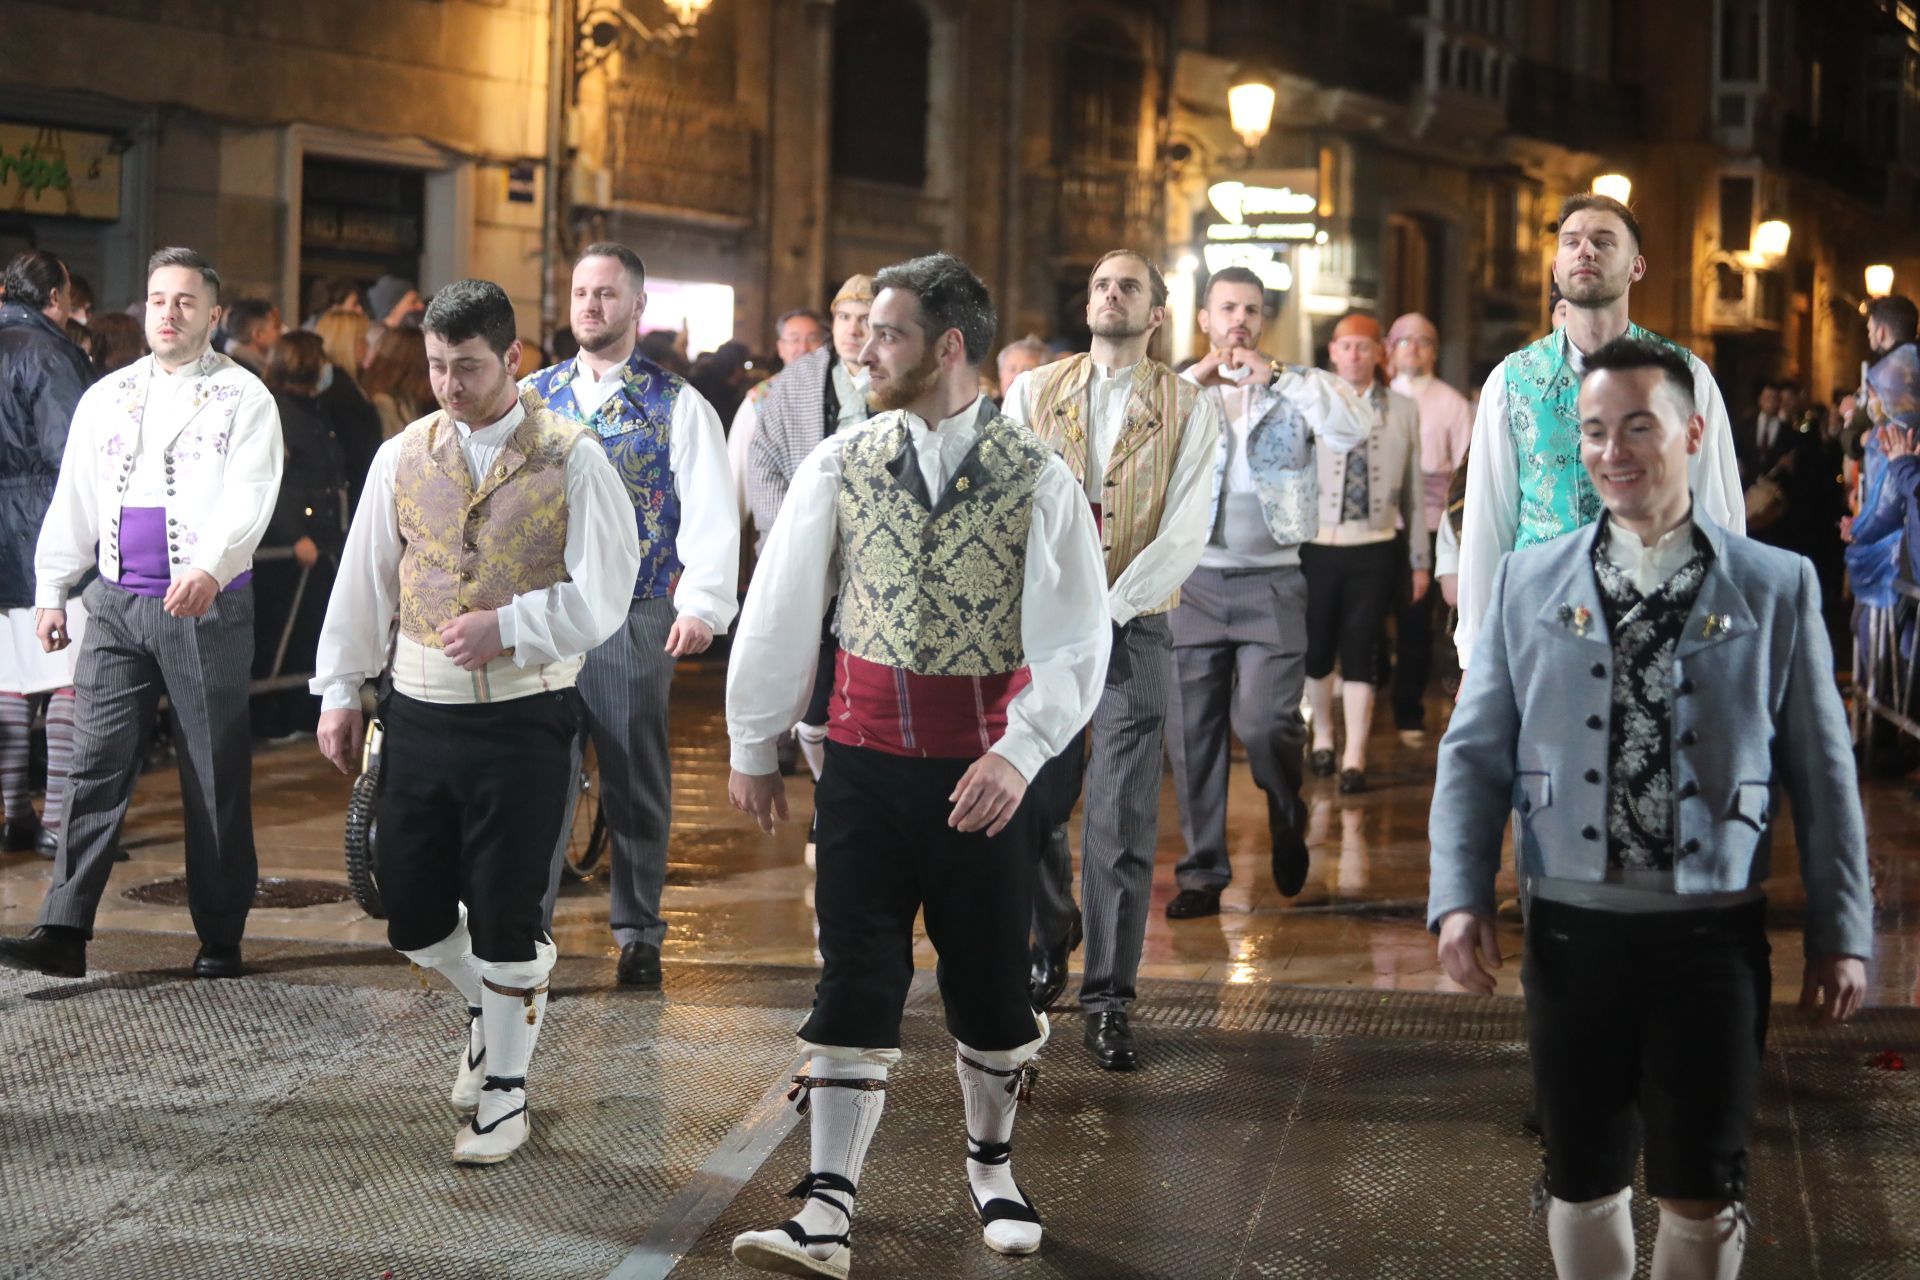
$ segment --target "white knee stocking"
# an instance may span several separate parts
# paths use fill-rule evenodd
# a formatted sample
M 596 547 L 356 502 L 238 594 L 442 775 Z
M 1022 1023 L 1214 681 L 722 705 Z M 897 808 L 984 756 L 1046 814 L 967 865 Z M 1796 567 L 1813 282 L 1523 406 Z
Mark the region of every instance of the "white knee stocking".
M 1333 721 L 1333 676 L 1306 679 L 1305 687 L 1311 722 L 1312 749 L 1331 751 L 1335 744 L 1335 727 Z
M 1747 1233 L 1738 1206 L 1731 1205 L 1706 1220 L 1687 1219 L 1662 1208 L 1653 1253 L 1651 1272 L 1652 1280 L 1735 1280 L 1741 1268 Z
M 814 1187 L 814 1176 L 824 1175 L 857 1188 L 866 1154 L 884 1109 L 886 1081 L 891 1063 L 898 1060 L 898 1050 L 865 1050 L 812 1046 L 813 1054 L 802 1080 L 801 1101 L 810 1118 L 811 1159 L 810 1176 L 795 1191 L 806 1198 L 793 1219 L 807 1235 L 834 1236 L 847 1234 L 855 1196 L 841 1185 Z M 824 1260 L 837 1246 L 824 1243 L 805 1246 L 808 1253 Z
M 462 904 L 455 929 L 446 937 L 426 948 L 401 953 L 422 970 L 434 970 L 443 974 L 462 995 L 470 1009 L 479 1007 L 481 1003 L 481 980 L 477 962 L 473 957 L 466 910 Z
M 1631 1280 L 1635 1263 L 1630 1204 L 1631 1188 L 1624 1188 L 1612 1196 L 1576 1204 L 1553 1198 L 1548 1208 L 1548 1233 L 1558 1280 Z
M 524 962 L 483 962 L 481 1001 L 486 1060 L 486 1082 L 481 1093 L 475 1124 L 481 1130 L 526 1105 L 526 1074 L 545 1014 L 549 976 L 558 954 L 552 942 L 535 941 L 536 959 Z

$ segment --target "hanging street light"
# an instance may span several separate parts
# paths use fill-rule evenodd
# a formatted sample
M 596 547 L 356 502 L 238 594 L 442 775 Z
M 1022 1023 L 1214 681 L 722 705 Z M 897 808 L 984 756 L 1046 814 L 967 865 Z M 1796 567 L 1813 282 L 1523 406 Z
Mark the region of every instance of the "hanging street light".
M 1231 126 L 1240 137 L 1250 153 L 1256 150 L 1270 129 L 1277 93 L 1271 77 L 1255 69 L 1244 68 L 1235 75 L 1228 89 L 1228 103 Z
M 1791 227 L 1784 219 L 1770 218 L 1759 224 L 1754 233 L 1753 244 L 1754 251 L 1763 257 L 1776 260 L 1785 256 L 1790 242 Z
M 1590 189 L 1595 194 L 1610 198 L 1623 205 L 1628 205 L 1633 183 L 1626 175 L 1615 172 L 1601 175 L 1593 179 Z
M 1865 288 L 1870 299 L 1888 296 L 1892 292 L 1895 277 L 1894 268 L 1888 264 L 1874 264 L 1866 267 L 1864 273 Z

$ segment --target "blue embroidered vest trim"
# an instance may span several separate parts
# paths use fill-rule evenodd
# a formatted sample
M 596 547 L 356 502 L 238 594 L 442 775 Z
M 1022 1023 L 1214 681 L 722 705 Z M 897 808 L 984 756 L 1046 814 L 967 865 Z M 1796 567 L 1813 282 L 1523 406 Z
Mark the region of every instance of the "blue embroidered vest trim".
M 676 550 L 682 509 L 674 485 L 670 461 L 671 427 L 674 408 L 685 381 L 634 352 L 624 367 L 621 387 L 590 417 L 582 414 L 572 389 L 578 361 L 552 366 L 530 375 L 522 384 L 556 414 L 589 427 L 596 433 L 634 503 L 641 558 L 634 594 L 638 600 L 669 595 L 683 567 Z

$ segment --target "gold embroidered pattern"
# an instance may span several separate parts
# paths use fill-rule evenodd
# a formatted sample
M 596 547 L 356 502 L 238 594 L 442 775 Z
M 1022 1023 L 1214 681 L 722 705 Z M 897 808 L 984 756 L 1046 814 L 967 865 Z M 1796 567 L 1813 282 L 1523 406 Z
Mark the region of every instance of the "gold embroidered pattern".
M 1034 487 L 1048 454 L 1032 433 L 1006 417 L 996 416 L 984 425 L 976 447 L 961 464 L 949 495 L 936 496 L 936 515 L 896 476 L 898 469 L 917 465 L 904 453 L 909 435 L 902 412 L 873 418 L 842 450 L 838 522 L 844 571 L 839 600 L 838 630 L 842 647 L 859 658 L 925 675 L 982 676 L 1005 674 L 1025 665 L 1020 622 Z
M 400 620 L 403 633 L 424 647 L 443 648 L 437 627 L 467 612 L 501 608 L 518 595 L 568 580 L 565 558 L 567 528 L 566 457 L 583 429 L 552 414 L 530 392 L 520 394 L 527 415 L 476 492 L 454 425 L 443 411 L 413 423 L 403 434 L 397 462 L 394 499 L 403 546 L 400 567 Z

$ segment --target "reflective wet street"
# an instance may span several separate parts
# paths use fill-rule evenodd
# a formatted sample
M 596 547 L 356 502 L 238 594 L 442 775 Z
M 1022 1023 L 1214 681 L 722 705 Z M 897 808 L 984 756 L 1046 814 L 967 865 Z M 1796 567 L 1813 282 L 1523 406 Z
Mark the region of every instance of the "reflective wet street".
M 1427 878 L 1426 825 L 1444 700 L 1430 704 L 1428 745 L 1408 749 L 1394 736 L 1384 707 L 1377 718 L 1366 794 L 1337 797 L 1332 780 L 1309 779 L 1311 868 L 1305 892 L 1291 901 L 1276 892 L 1268 866 L 1264 804 L 1243 763 L 1235 763 L 1228 826 L 1234 873 L 1219 916 L 1171 923 L 1163 916 L 1181 846 L 1170 774 L 1163 780 L 1158 863 L 1142 976 L 1231 984 L 1287 984 L 1408 991 L 1448 990 L 1423 923 Z M 722 662 L 682 662 L 673 692 L 674 809 L 664 913 L 670 921 L 665 963 L 814 964 L 811 874 L 802 860 L 813 787 L 803 771 L 786 782 L 794 819 L 767 838 L 727 805 Z M 262 876 L 343 883 L 342 834 L 349 785 L 306 739 L 256 752 L 254 814 Z M 1920 1005 L 1920 823 L 1904 783 L 1869 780 L 1865 796 L 1876 889 L 1878 950 L 1869 971 L 1873 1002 L 1887 1007 Z M 99 919 L 100 929 L 190 933 L 185 907 L 132 901 L 128 892 L 181 875 L 183 831 L 171 763 L 142 777 L 126 829 L 131 861 L 117 868 Z M 1783 812 L 1776 826 L 1770 895 L 1776 1001 L 1797 999 L 1801 962 L 1798 915 L 1803 904 L 1791 818 Z M 349 901 L 310 906 L 256 908 L 248 938 L 382 943 L 385 928 Z M 593 878 L 564 887 L 554 934 L 564 956 L 613 960 L 603 868 Z M 48 878 L 49 864 L 30 854 L 14 854 L 0 867 L 0 930 L 28 928 Z M 1510 861 L 1502 876 L 1508 953 L 1518 947 Z M 1518 965 L 1509 964 L 1500 976 L 1503 993 L 1519 994 Z M 929 967 L 933 953 L 921 938 L 917 955 Z

